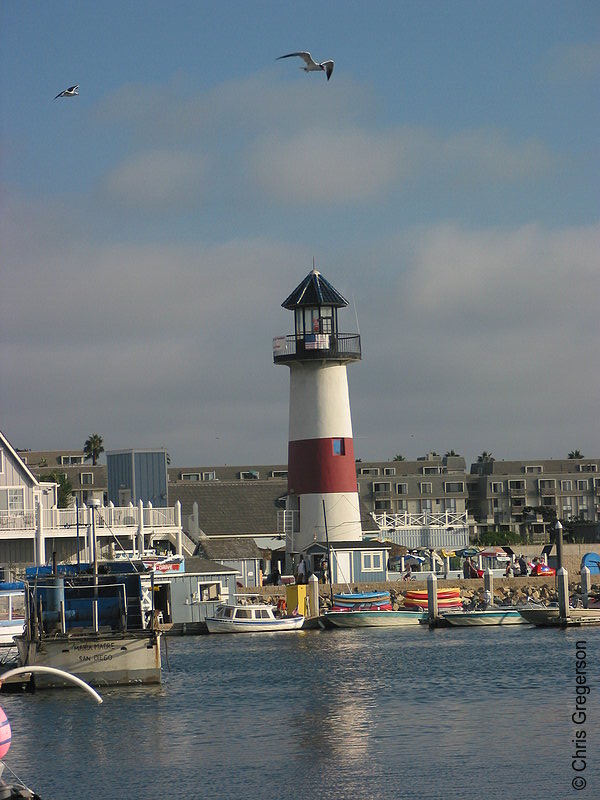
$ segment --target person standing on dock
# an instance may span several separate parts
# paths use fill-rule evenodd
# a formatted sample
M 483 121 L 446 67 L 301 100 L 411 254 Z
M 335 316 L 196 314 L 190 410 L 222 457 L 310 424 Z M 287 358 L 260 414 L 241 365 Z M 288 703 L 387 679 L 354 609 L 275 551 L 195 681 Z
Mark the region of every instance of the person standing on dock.
M 518 562 L 520 570 L 520 575 L 522 576 L 526 576 L 528 575 L 528 571 L 527 564 L 524 554 L 521 554 L 519 557 Z

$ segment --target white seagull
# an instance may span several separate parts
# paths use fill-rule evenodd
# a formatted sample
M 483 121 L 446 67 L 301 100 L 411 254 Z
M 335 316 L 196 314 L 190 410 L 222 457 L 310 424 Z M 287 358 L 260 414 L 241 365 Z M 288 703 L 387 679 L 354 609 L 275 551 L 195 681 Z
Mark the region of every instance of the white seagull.
M 73 97 L 79 94 L 78 91 L 79 85 L 75 85 L 68 88 L 56 95 L 55 99 L 62 97 Z
M 307 72 L 314 71 L 325 71 L 327 76 L 327 80 L 329 80 L 334 68 L 334 60 L 329 60 L 319 63 L 315 62 L 310 53 L 305 51 L 301 51 L 284 55 L 275 60 L 279 60 L 285 58 L 297 56 L 303 59 L 306 65 L 306 66 L 300 68 Z

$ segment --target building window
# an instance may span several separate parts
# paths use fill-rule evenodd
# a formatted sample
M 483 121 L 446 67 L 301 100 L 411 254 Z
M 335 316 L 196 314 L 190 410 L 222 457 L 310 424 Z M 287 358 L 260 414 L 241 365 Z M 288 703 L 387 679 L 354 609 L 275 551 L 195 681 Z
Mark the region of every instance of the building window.
M 58 463 L 62 465 L 74 465 L 83 464 L 83 458 L 82 454 L 77 456 L 59 456 Z
M 561 483 L 561 490 L 564 491 L 572 491 L 572 481 L 570 480 L 562 480 Z
M 593 464 L 589 463 L 591 464 L 580 464 L 579 467 L 579 471 L 582 472 L 596 472 L 597 470 L 597 464 Z
M 408 509 L 408 501 L 403 499 L 396 501 L 396 507 L 399 512 L 407 511 Z
M 258 480 L 260 475 L 258 471 L 251 470 L 249 471 L 243 471 L 239 473 L 240 480 Z
M 423 512 L 431 512 L 432 510 L 432 503 L 431 499 L 425 499 L 420 501 L 420 511 Z
M 439 466 L 427 466 L 422 468 L 422 474 L 425 475 L 430 475 L 439 474 L 440 470 Z
M 80 479 L 81 485 L 93 485 L 93 473 L 80 473 Z
M 577 480 L 577 487 L 578 491 L 587 491 L 588 489 L 588 480 L 586 479 L 580 479 L 582 480 Z
M 511 503 L 513 508 L 524 507 L 525 503 L 525 499 L 522 497 L 515 497 L 513 498 L 512 499 L 512 503 Z
M 456 502 L 456 498 L 446 498 L 444 501 L 445 508 L 443 509 L 447 512 L 451 512 L 455 513 L 457 506 Z
M 432 484 L 430 483 L 421 483 L 419 484 L 420 488 L 420 493 L 423 494 L 431 494 L 432 492 Z
M 530 474 L 535 473 L 540 474 L 538 473 L 543 473 L 543 466 L 539 465 L 526 465 L 524 468 L 525 473 L 529 473 Z
M 391 511 L 391 500 L 387 499 L 382 500 L 375 500 L 375 511 Z
M 391 484 L 388 482 L 373 482 L 373 493 L 389 493 L 391 489 Z
M 288 474 L 287 470 L 275 470 L 271 471 L 271 478 L 286 479 L 288 475 Z
M 0 511 L 11 514 L 24 512 L 24 489 L 19 487 L 13 488 L 0 488 Z
M 446 482 L 445 485 L 445 493 L 462 493 L 464 490 L 464 482 Z
M 373 553 L 363 552 L 361 555 L 361 570 L 365 572 L 382 571 L 382 553 Z
M 204 481 L 212 481 L 216 480 L 216 475 L 215 471 L 206 471 L 201 473 L 201 480 Z
M 539 490 L 550 490 L 555 489 L 556 483 L 555 479 L 539 479 Z
M 367 475 L 377 476 L 381 473 L 380 472 L 379 468 L 361 468 L 359 472 L 360 475 L 368 476 Z
M 408 485 L 405 483 L 400 483 L 396 484 L 396 493 L 399 494 L 407 494 L 408 492 Z
M 555 505 L 555 498 L 553 497 L 542 497 L 542 505 L 545 506 L 549 506 L 551 507 Z
M 508 482 L 509 490 L 514 491 L 525 491 L 525 481 L 521 480 L 509 480 Z
M 501 494 L 503 491 L 503 483 L 501 482 L 492 482 L 491 485 L 491 492 L 494 494 Z
M 338 438 L 333 438 L 333 454 L 337 456 L 341 456 L 345 455 L 345 443 L 344 439 Z
M 181 473 L 181 480 L 184 481 L 189 481 L 196 482 L 200 480 L 200 473 Z
M 396 473 L 396 468 L 394 467 L 388 467 L 384 468 L 383 473 L 386 476 L 394 476 Z
M 2 448 L 0 448 L 0 474 L 4 474 L 4 452 Z M 23 463 L 27 463 L 25 459 Z

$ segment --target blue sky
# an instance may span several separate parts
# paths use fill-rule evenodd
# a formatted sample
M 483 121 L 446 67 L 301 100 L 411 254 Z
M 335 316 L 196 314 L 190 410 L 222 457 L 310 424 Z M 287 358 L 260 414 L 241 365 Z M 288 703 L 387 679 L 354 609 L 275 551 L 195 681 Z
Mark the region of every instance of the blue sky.
M 363 361 L 348 370 L 356 455 L 366 461 L 455 449 L 470 460 L 486 449 L 498 458 L 561 457 L 575 447 L 596 458 L 600 452 L 598 348 L 599 257 L 598 153 L 600 62 L 600 8 L 596 2 L 176 2 L 5 2 L 0 5 L 0 134 L 1 160 L 0 427 L 15 446 L 42 449 L 81 446 L 90 433 L 100 432 L 107 448 L 165 446 L 178 465 L 285 462 L 287 453 L 288 371 L 272 364 L 272 337 L 292 331 L 292 316 L 279 305 L 315 264 L 350 301 L 340 327 L 362 335 Z M 275 60 L 281 54 L 304 49 L 336 66 L 329 83 L 322 73 L 305 74 L 298 59 Z M 52 100 L 59 91 L 78 82 L 78 98 Z

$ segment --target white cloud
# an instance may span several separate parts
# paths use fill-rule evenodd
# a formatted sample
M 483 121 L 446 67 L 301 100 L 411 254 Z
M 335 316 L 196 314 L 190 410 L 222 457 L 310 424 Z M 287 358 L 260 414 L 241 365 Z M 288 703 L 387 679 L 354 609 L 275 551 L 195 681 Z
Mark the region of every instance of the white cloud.
M 331 202 L 346 204 L 364 200 L 383 191 L 396 180 L 403 167 L 401 143 L 393 137 L 382 135 L 371 135 L 359 130 L 308 128 L 293 136 L 272 135 L 261 139 L 250 156 L 251 180 L 262 186 L 263 190 L 273 198 L 291 204 L 315 204 L 323 206 Z
M 586 42 L 574 42 L 557 46 L 551 49 L 547 56 L 543 69 L 555 82 L 569 82 L 590 79 L 598 80 L 600 76 L 600 41 L 590 41 Z
M 136 208 L 148 208 L 179 207 L 192 203 L 202 197 L 205 193 L 206 160 L 202 154 L 167 150 L 151 150 L 141 152 L 125 160 L 112 169 L 105 177 L 103 183 L 103 193 L 108 201 Z
M 469 231 L 452 224 L 429 227 L 420 237 L 407 283 L 412 308 L 445 318 L 464 315 L 494 325 L 529 327 L 535 324 L 552 326 L 566 314 L 576 312 L 580 322 L 594 314 L 594 296 L 600 288 L 597 258 L 600 251 L 600 226 L 596 225 L 562 230 L 549 230 L 535 224 L 508 231 L 490 229 Z

